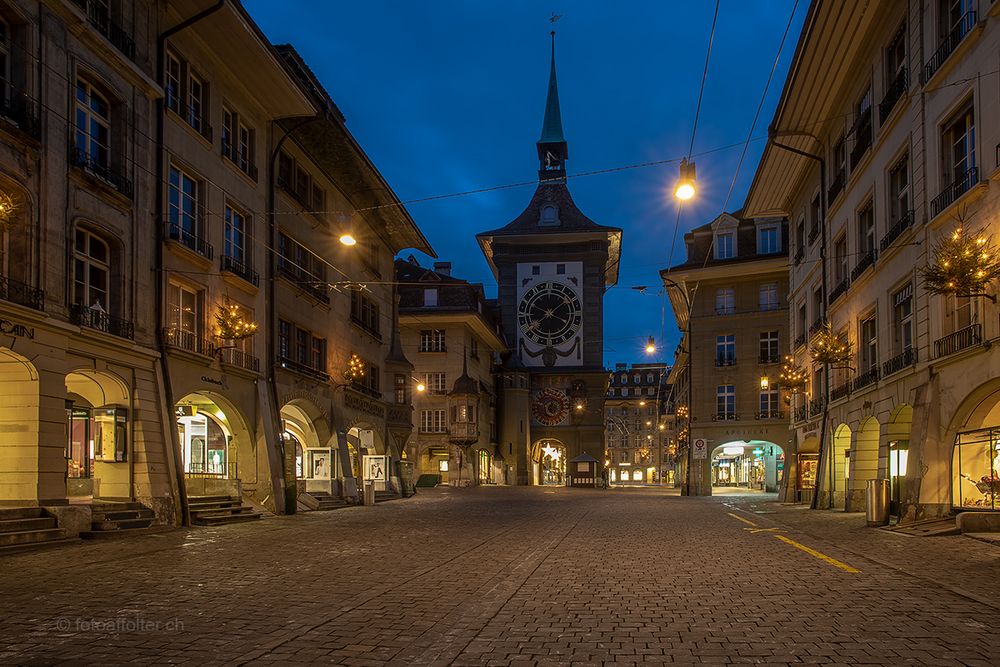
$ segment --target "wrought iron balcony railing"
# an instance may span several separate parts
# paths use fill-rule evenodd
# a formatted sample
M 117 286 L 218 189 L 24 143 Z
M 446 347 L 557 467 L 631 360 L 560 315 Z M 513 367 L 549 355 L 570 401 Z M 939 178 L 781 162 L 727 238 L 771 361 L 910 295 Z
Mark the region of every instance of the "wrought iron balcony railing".
M 961 18 L 944 38 L 938 48 L 924 66 L 922 74 L 922 81 L 925 85 L 943 65 L 975 25 L 977 20 L 976 11 L 969 11 Z
M 178 98 L 174 92 L 169 89 L 165 91 L 165 107 L 181 118 L 193 129 L 210 142 L 213 138 L 213 127 L 206 122 L 204 110 L 200 111 Z
M 6 92 L 0 99 L 0 115 L 9 125 L 13 125 L 18 131 L 36 140 L 40 139 L 40 126 L 38 114 L 38 101 L 24 93 L 15 91 L 8 83 L 0 79 L 0 83 Z
M 785 412 L 778 410 L 780 411 L 763 411 L 755 413 L 755 419 L 760 420 L 780 420 L 785 418 Z
M 982 324 L 975 323 L 956 332 L 938 339 L 934 343 L 934 347 L 935 357 L 938 358 L 952 354 L 981 343 L 982 341 Z
M 228 255 L 222 255 L 221 260 L 220 267 L 222 271 L 231 273 L 241 278 L 256 287 L 259 283 L 259 274 L 246 263 L 236 259 Z
M 73 147 L 71 153 L 71 164 L 82 169 L 97 178 L 105 182 L 123 195 L 130 198 L 134 195 L 132 183 L 125 175 L 124 171 L 111 166 L 78 148 Z
M 861 258 L 851 273 L 851 281 L 854 282 L 870 267 L 874 265 L 877 258 L 878 251 L 874 248 L 870 248 Z
M 202 238 L 174 223 L 166 223 L 165 239 L 175 241 L 201 255 L 208 259 L 212 259 L 214 252 L 213 246 Z
M 822 317 L 818 317 L 809 327 L 809 334 L 812 335 L 818 333 L 823 327 L 824 321 Z
M 936 216 L 947 208 L 966 192 L 978 183 L 978 168 L 973 166 L 960 175 L 952 182 L 936 197 L 931 202 L 931 213 L 932 217 Z
M 260 368 L 260 362 L 259 358 L 236 348 L 230 347 L 224 347 L 219 349 L 221 360 L 224 363 L 254 372 L 259 372 Z
M 740 419 L 738 413 L 732 412 L 717 412 L 712 417 L 713 421 L 736 421 Z
M 240 154 L 236 147 L 231 144 L 229 140 L 224 137 L 221 142 L 221 154 L 256 182 L 258 175 L 258 171 L 256 166 L 249 157 Z
M 884 124 L 898 102 L 906 92 L 908 84 L 907 70 L 903 67 L 899 72 L 888 88 L 879 105 L 879 112 L 880 124 Z
M 802 405 L 795 408 L 793 412 L 793 420 L 796 422 L 801 422 L 806 420 L 808 416 L 808 408 L 806 405 Z
M 302 374 L 322 382 L 329 382 L 330 378 L 329 374 L 322 370 L 313 367 L 303 363 L 300 363 L 286 357 L 278 357 L 278 367 Z
M 849 380 L 831 390 L 831 400 L 834 401 L 839 400 L 850 395 L 852 387 L 852 382 Z
M 135 43 L 128 33 L 110 18 L 108 4 L 94 0 L 73 0 L 75 4 L 87 14 L 88 22 L 101 34 L 110 41 L 113 46 L 129 59 L 134 61 L 136 56 Z
M 917 361 L 917 350 L 909 348 L 882 364 L 883 377 L 900 371 L 907 367 L 915 365 Z
M 311 297 L 322 303 L 330 304 L 330 298 L 328 284 L 325 280 L 321 280 L 320 277 L 308 273 L 283 262 L 282 258 L 279 257 L 277 270 L 279 275 L 288 280 Z
M 806 334 L 802 333 L 795 339 L 793 345 L 793 349 L 796 349 L 805 345 L 806 341 Z
M 71 311 L 73 322 L 79 326 L 93 329 L 125 339 L 134 340 L 134 326 L 131 321 L 112 316 L 105 312 L 82 304 L 72 304 Z
M 736 359 L 735 355 L 717 355 L 715 362 L 715 366 L 720 367 L 725 367 L 732 366 L 736 365 Z
M 763 365 L 774 364 L 780 363 L 781 359 L 781 354 L 759 354 L 759 364 Z
M 0 299 L 36 310 L 44 311 L 44 291 L 39 289 L 34 288 L 24 283 L 1 276 L 0 277 Z
M 812 399 L 809 403 L 809 413 L 810 417 L 819 416 L 823 411 L 824 407 L 824 403 L 822 399 L 816 398 L 818 399 Z
M 860 374 L 853 380 L 852 387 L 852 391 L 856 391 L 867 386 L 874 384 L 880 379 L 880 373 L 878 365 L 876 360 L 868 370 Z
M 837 300 L 841 296 L 847 292 L 850 286 L 851 282 L 850 278 L 845 276 L 833 289 L 830 293 L 828 301 L 831 304 Z
M 795 265 L 799 265 L 804 257 L 805 251 L 804 246 L 799 246 L 797 249 L 793 260 Z
M 882 239 L 880 243 L 880 249 L 883 253 L 904 231 L 910 227 L 914 219 L 915 214 L 913 210 L 909 210 L 902 215 L 899 220 L 895 222 Z
M 853 129 L 854 139 L 854 146 L 850 154 L 851 166 L 852 169 L 856 168 L 861 159 L 872 143 L 873 133 L 871 114 L 871 109 L 859 118 Z
M 216 352 L 216 347 L 214 341 L 202 337 L 196 332 L 192 332 L 172 327 L 162 329 L 161 334 L 163 341 L 167 346 L 185 350 L 207 356 L 214 356 Z

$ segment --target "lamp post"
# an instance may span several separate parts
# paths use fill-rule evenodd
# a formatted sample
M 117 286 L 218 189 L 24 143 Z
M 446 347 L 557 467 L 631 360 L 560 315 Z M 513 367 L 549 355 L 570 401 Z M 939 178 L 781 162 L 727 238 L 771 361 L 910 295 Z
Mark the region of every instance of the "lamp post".
M 673 280 L 664 277 L 664 284 L 674 287 L 682 297 L 687 311 L 687 324 L 685 335 L 687 342 L 687 360 L 685 366 L 687 386 L 687 412 L 686 416 L 687 432 L 687 447 L 685 479 L 682 489 L 682 495 L 692 495 L 691 489 L 693 458 L 691 445 L 692 441 L 693 401 L 693 380 L 692 376 L 693 362 L 692 318 L 692 307 L 690 295 L 685 287 Z M 698 491 L 702 487 L 700 478 L 698 484 Z

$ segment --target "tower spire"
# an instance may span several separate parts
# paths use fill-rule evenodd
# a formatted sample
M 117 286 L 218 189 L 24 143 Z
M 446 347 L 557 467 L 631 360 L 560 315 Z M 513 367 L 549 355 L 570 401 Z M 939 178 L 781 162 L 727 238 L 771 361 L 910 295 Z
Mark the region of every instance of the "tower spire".
M 540 138 L 536 144 L 540 164 L 539 175 L 542 180 L 563 177 L 564 163 L 568 156 L 568 148 L 563 131 L 558 93 L 555 60 L 555 31 L 551 31 L 551 57 L 549 81 L 542 129 Z

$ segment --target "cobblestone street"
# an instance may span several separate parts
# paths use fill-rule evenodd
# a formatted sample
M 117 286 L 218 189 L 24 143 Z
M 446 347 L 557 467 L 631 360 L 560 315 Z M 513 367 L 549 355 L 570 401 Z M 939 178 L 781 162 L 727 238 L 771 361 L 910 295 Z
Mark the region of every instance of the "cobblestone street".
M 186 664 L 289 662 L 492 665 L 540 663 L 589 664 L 611 662 L 997 665 L 1000 640 L 994 631 L 1000 554 L 995 546 L 960 537 L 910 538 L 862 528 L 858 515 L 815 513 L 767 502 L 769 497 L 730 495 L 694 500 L 651 489 L 596 491 L 524 487 L 424 491 L 412 499 L 344 510 L 268 518 L 256 524 L 180 530 L 123 541 L 88 543 L 0 558 L 0 664 L 117 664 L 135 661 Z

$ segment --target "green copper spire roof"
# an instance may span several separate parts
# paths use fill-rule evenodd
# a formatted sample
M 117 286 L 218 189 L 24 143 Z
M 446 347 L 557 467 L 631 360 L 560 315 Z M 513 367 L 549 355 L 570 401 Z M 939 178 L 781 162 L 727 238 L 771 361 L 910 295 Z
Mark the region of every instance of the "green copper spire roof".
M 555 31 L 550 33 L 552 38 L 552 50 L 550 76 L 547 95 L 546 105 L 541 135 L 538 144 L 553 143 L 564 143 L 565 139 L 563 134 L 556 76 L 554 45 Z

